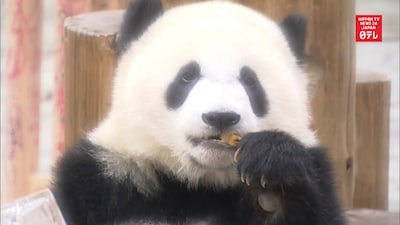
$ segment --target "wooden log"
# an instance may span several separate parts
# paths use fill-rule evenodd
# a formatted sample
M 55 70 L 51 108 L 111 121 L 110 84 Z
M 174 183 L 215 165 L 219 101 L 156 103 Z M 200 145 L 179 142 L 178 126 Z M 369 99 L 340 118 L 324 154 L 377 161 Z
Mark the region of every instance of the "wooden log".
M 1 199 L 2 203 L 10 201 L 27 194 L 29 190 L 29 177 L 31 173 L 35 173 L 38 168 L 38 142 L 40 90 L 40 79 L 41 21 L 41 0 L 10 0 L 6 2 L 6 32 L 8 36 L 6 47 L 6 56 L 5 60 L 6 64 L 4 79 L 5 85 L 4 99 L 5 113 L 4 119 L 5 127 L 4 138 L 2 142 L 3 163 L 2 168 L 2 197 Z
M 353 30 L 354 0 L 340 0 L 336 1 L 324 0 L 306 0 L 302 1 L 286 0 L 243 0 L 236 1 L 253 8 L 279 21 L 289 13 L 303 13 L 309 18 L 309 33 L 306 48 L 306 53 L 309 63 L 314 65 L 310 71 L 312 78 L 315 82 L 315 94 L 312 100 L 312 109 L 314 121 L 313 126 L 323 145 L 327 147 L 333 160 L 338 190 L 338 195 L 346 208 L 352 208 L 355 179 L 354 175 L 355 151 L 356 147 L 355 124 L 355 72 Z M 182 3 L 194 2 L 194 0 L 163 0 L 163 4 L 168 8 Z
M 109 11 L 105 12 L 96 12 L 84 15 L 68 18 L 65 23 L 65 82 L 66 86 L 65 117 L 65 141 L 66 147 L 70 147 L 81 137 L 88 131 L 95 127 L 101 119 L 103 119 L 109 108 L 111 96 L 111 87 L 115 64 L 115 44 L 116 34 L 122 19 L 122 11 Z
M 59 0 L 57 7 L 59 12 L 57 20 L 57 31 L 56 60 L 55 83 L 54 112 L 54 147 L 53 158 L 56 159 L 63 152 L 65 147 L 64 116 L 64 96 L 65 92 L 64 88 L 65 84 L 64 79 L 64 24 L 65 18 L 93 11 L 99 11 L 109 9 L 123 9 L 127 7 L 130 1 L 131 0 L 71 0 L 67 1 L 63 0 Z
M 358 74 L 356 85 L 356 113 L 357 135 L 358 144 L 357 151 L 357 156 L 358 161 L 357 165 L 354 201 L 354 207 L 363 208 L 384 209 L 388 209 L 388 192 L 389 150 L 389 126 L 390 104 L 390 81 L 388 77 L 382 74 L 374 73 Z
M 64 122 L 65 94 L 64 66 L 65 62 L 64 57 L 65 54 L 64 49 L 64 22 L 67 17 L 69 17 L 80 14 L 90 11 L 90 0 L 72 0 L 68 1 L 62 0 L 57 0 L 57 10 L 58 14 L 56 25 L 56 36 L 55 59 L 56 62 L 54 78 L 55 85 L 54 89 L 53 106 L 53 112 L 54 110 L 53 119 L 54 140 L 53 155 L 54 161 L 61 155 L 64 150 L 65 146 L 64 142 L 65 142 Z

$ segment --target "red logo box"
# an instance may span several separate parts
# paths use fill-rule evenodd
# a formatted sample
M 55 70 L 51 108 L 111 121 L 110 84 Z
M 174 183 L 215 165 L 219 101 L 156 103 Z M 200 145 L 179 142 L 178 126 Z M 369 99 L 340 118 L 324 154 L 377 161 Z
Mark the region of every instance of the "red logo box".
M 381 42 L 382 40 L 382 15 L 356 15 L 355 19 L 356 29 L 356 41 L 359 42 Z

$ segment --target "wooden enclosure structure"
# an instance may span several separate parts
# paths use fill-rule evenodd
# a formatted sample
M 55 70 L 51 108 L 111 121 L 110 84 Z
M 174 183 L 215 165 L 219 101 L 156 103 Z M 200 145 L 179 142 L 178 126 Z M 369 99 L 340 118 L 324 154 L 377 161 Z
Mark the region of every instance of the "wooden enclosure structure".
M 40 71 L 40 52 L 41 44 L 40 35 L 42 27 L 41 24 L 41 0 L 24 1 L 19 0 L 15 1 L 6 1 L 6 33 L 8 34 L 7 43 L 7 48 L 5 52 L 5 59 L 7 64 L 2 81 L 4 81 L 4 108 L 8 109 L 4 111 L 4 129 L 7 130 L 2 138 L 1 144 L 2 154 L 4 164 L 1 168 L 5 178 L 2 182 L 2 202 L 11 200 L 22 195 L 26 194 L 26 188 L 31 186 L 29 175 L 38 168 L 38 156 L 39 148 L 38 144 L 40 89 L 39 83 Z
M 4 87 L 4 115 L 1 146 L 2 154 L 2 179 L 1 202 L 6 203 L 33 192 L 48 185 L 49 177 L 39 173 L 39 146 L 40 88 L 41 52 L 42 41 L 43 5 L 42 0 L 4 0 L 6 45 L 5 50 L 5 56 Z M 54 77 L 55 84 L 54 101 L 54 135 L 48 138 L 54 139 L 54 159 L 63 152 L 64 146 L 64 34 L 64 18 L 91 11 L 126 8 L 129 0 L 57 0 L 53 12 L 57 12 L 55 32 L 57 33 L 55 52 L 56 69 Z
M 279 21 L 289 13 L 304 13 L 309 20 L 309 27 L 306 47 L 307 61 L 306 69 L 314 82 L 311 84 L 312 98 L 313 125 L 323 145 L 327 146 L 333 159 L 339 196 L 345 208 L 360 207 L 387 209 L 388 166 L 389 94 L 389 82 L 377 76 L 367 78 L 368 82 L 363 81 L 356 84 L 353 24 L 355 1 L 343 0 L 334 1 L 324 0 L 306 0 L 302 1 L 286 0 L 243 0 L 239 2 L 255 9 Z M 71 18 L 65 23 L 66 41 L 66 101 L 65 128 L 66 146 L 71 146 L 88 131 L 94 128 L 99 121 L 106 115 L 109 106 L 113 73 L 116 63 L 115 41 L 123 11 L 109 11 L 83 15 Z M 182 0 L 164 0 L 163 5 L 167 8 L 194 1 Z M 381 160 L 375 161 L 371 154 L 377 156 Z M 357 137 L 361 148 L 357 148 Z M 375 174 L 372 178 L 369 173 Z
M 370 73 L 366 74 L 358 74 L 356 80 L 356 112 L 357 152 L 356 156 L 357 162 L 357 169 L 355 186 L 354 207 L 367 207 L 383 209 L 387 209 L 388 203 L 388 190 L 389 150 L 389 135 L 390 93 L 390 80 L 383 74 Z

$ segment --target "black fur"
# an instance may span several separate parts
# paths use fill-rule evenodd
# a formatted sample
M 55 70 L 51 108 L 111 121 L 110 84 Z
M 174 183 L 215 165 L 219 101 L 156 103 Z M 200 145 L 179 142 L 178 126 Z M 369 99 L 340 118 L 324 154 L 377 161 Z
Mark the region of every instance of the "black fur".
M 53 189 L 56 199 L 69 225 L 75 225 L 168 224 L 194 224 L 223 225 L 260 225 L 264 224 L 275 225 L 343 225 L 343 219 L 334 193 L 329 163 L 323 149 L 319 148 L 306 149 L 299 142 L 283 132 L 271 131 L 247 134 L 240 143 L 241 150 L 238 163 L 238 171 L 247 175 L 251 178 L 250 186 L 241 184 L 234 188 L 218 191 L 202 187 L 194 189 L 188 189 L 186 184 L 166 175 L 161 171 L 156 169 L 157 177 L 162 190 L 151 197 L 141 194 L 129 177 L 121 177 L 119 183 L 104 175 L 102 164 L 96 160 L 95 155 L 104 152 L 116 155 L 108 150 L 84 140 L 75 148 L 65 152 L 56 167 Z M 281 210 L 274 212 L 265 212 L 259 205 L 257 201 L 258 196 L 267 193 L 272 193 L 279 198 Z M 262 175 L 266 176 L 268 182 L 265 189 L 261 187 L 259 180 Z M 132 168 L 131 173 L 141 177 L 140 172 Z
M 307 149 L 299 142 L 286 133 L 277 131 L 265 131 L 247 134 L 239 143 L 240 154 L 238 162 L 238 168 L 239 174 L 249 179 L 250 189 L 249 193 L 255 198 L 260 195 L 264 195 L 270 193 L 279 197 L 280 201 L 279 210 L 275 215 L 266 215 L 273 220 L 277 220 L 273 224 L 312 225 L 340 225 L 345 224 L 335 195 L 332 175 L 329 161 L 323 148 L 316 147 Z M 261 176 L 266 177 L 266 189 L 261 186 Z
M 173 109 L 177 109 L 183 104 L 191 90 L 200 78 L 201 76 L 201 72 L 200 67 L 197 62 L 193 61 L 182 67 L 179 71 L 177 75 L 170 85 L 169 85 L 165 95 L 166 102 L 168 108 Z
M 289 45 L 294 54 L 298 60 L 300 64 L 304 62 L 304 50 L 306 38 L 307 30 L 307 19 L 304 15 L 300 14 L 291 14 L 286 17 L 283 20 L 280 25 L 289 43 Z
M 120 54 L 126 50 L 133 41 L 138 39 L 148 27 L 151 24 L 163 13 L 163 8 L 162 4 L 160 0 L 133 0 L 126 11 L 120 31 L 119 35 L 118 44 L 118 53 Z
M 249 98 L 252 108 L 253 111 L 256 116 L 260 117 L 264 116 L 267 112 L 268 110 L 268 104 L 265 92 L 263 88 L 258 79 L 257 75 L 250 67 L 246 66 L 244 66 L 240 71 L 240 75 L 239 79 L 245 90 Z

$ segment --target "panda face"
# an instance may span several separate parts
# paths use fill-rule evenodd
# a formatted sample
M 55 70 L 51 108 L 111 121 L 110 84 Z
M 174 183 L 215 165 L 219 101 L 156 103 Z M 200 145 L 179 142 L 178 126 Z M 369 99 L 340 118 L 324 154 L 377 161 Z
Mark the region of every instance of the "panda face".
M 307 145 L 315 144 L 314 134 L 309 128 L 308 98 L 306 90 L 307 80 L 299 67 L 279 26 L 271 20 L 245 7 L 228 2 L 210 1 L 175 8 L 166 12 L 145 30 L 141 37 L 131 43 L 120 59 L 114 82 L 112 106 L 107 118 L 89 136 L 91 141 L 104 147 L 123 154 L 128 158 L 139 162 L 144 171 L 150 171 L 149 168 L 158 167 L 195 186 L 200 183 L 218 186 L 229 186 L 239 181 L 233 160 L 234 149 L 218 139 L 219 134 L 234 133 L 242 135 L 263 130 L 281 130 L 290 134 Z
M 208 69 L 203 72 L 202 67 L 197 61 L 192 61 L 181 67 L 173 81 L 169 85 L 165 94 L 165 101 L 168 109 L 176 112 L 179 116 L 181 122 L 176 122 L 183 125 L 181 129 L 185 135 L 180 138 L 185 138 L 188 145 L 187 149 L 190 149 L 187 154 L 191 162 L 201 167 L 219 169 L 227 168 L 233 165 L 232 156 L 235 149 L 224 142 L 220 140 L 220 135 L 226 133 L 244 134 L 248 132 L 257 130 L 258 119 L 266 116 L 268 103 L 265 92 L 256 74 L 250 67 L 246 66 L 239 68 L 235 71 L 230 69 L 232 66 L 223 69 L 219 66 L 215 68 L 203 66 Z

